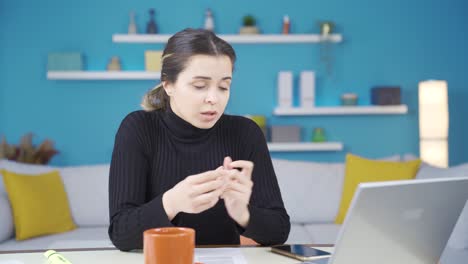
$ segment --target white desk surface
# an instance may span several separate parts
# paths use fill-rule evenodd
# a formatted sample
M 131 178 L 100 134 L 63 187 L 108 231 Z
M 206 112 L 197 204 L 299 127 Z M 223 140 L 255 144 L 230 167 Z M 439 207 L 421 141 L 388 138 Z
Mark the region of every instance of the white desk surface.
M 144 263 L 143 252 L 122 252 L 118 250 L 97 250 L 95 251 L 91 250 L 83 251 L 64 251 L 56 250 L 73 264 L 80 264 L 84 263 L 89 264 L 125 264 Z M 300 263 L 300 261 L 270 252 L 270 247 L 240 247 L 241 251 L 248 263 L 263 264 L 295 264 Z M 39 252 L 35 253 L 14 253 L 0 254 L 0 264 L 27 264 L 32 263 L 39 264 L 43 264 L 47 263 L 46 259 L 42 256 L 43 252 Z M 330 247 L 316 247 L 316 248 L 332 252 L 333 248 Z

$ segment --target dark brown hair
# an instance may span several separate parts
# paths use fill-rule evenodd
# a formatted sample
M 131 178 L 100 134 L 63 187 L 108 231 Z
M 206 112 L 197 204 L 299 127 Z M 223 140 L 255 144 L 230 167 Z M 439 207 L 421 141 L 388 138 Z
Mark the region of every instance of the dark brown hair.
M 231 45 L 224 40 L 216 36 L 213 32 L 202 29 L 195 29 L 187 28 L 177 33 L 170 37 L 163 52 L 162 57 L 161 84 L 153 88 L 144 95 L 141 105 L 144 110 L 149 111 L 168 108 L 169 102 L 169 98 L 162 86 L 162 82 L 176 83 L 178 76 L 185 68 L 187 63 L 192 56 L 197 55 L 227 56 L 230 58 L 233 68 L 236 58 L 235 52 Z

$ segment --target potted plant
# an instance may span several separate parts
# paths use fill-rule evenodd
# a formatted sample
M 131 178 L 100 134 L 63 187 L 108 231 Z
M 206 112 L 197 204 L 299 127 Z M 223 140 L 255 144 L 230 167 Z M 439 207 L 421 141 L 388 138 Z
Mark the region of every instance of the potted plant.
M 319 21 L 318 24 L 320 28 L 320 34 L 323 36 L 327 36 L 333 33 L 334 32 L 335 24 L 333 21 Z
M 243 25 L 240 29 L 240 34 L 259 34 L 259 31 L 257 27 L 256 26 L 256 19 L 251 15 L 247 15 L 243 17 Z
M 332 75 L 333 60 L 332 47 L 332 43 L 330 37 L 331 34 L 334 33 L 335 27 L 335 23 L 332 21 L 328 21 L 324 20 L 326 21 L 318 21 L 318 23 L 317 23 L 320 28 L 320 36 L 321 36 L 319 52 L 320 50 L 320 60 L 324 67 L 327 75 Z
M 33 133 L 28 133 L 22 137 L 19 145 L 11 145 L 7 143 L 5 138 L 3 135 L 0 145 L 0 159 L 6 159 L 15 161 L 23 163 L 36 164 L 48 164 L 51 158 L 59 152 L 55 149 L 54 144 L 51 140 L 46 139 L 38 146 L 33 145 L 32 141 Z

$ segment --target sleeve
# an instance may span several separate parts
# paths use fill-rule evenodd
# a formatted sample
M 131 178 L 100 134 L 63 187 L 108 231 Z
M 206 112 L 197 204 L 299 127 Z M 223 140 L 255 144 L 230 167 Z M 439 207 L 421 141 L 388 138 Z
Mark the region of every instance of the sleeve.
M 146 199 L 146 193 L 147 179 L 150 174 L 150 166 L 149 162 L 150 156 L 150 142 L 147 131 L 145 137 L 144 116 L 135 114 L 129 114 L 122 122 L 116 135 L 110 168 L 109 183 L 109 198 L 110 224 L 108 232 L 111 240 L 116 247 L 123 251 L 127 251 L 135 249 L 141 249 L 143 245 L 143 232 L 150 228 L 166 226 L 172 226 L 164 209 L 162 203 L 162 194 L 148 201 Z
M 253 187 L 252 193 L 249 205 L 250 219 L 248 224 L 245 230 L 240 229 L 242 235 L 250 238 L 263 245 L 283 244 L 287 240 L 290 230 L 290 221 L 282 200 L 281 194 L 274 170 L 265 138 L 261 130 L 253 121 L 249 120 L 249 132 L 246 138 L 248 153 L 248 159 L 254 163 L 254 167 L 252 175 Z

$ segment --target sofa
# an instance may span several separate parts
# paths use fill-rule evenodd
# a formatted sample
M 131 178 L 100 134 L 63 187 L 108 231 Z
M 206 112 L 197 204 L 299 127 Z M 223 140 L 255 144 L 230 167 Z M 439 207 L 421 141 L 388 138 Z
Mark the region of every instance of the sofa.
M 22 164 L 6 160 L 0 160 L 0 169 L 26 174 L 37 174 L 49 172 L 53 170 L 59 170 L 69 202 L 71 213 L 77 229 L 63 233 L 38 237 L 20 241 L 14 240 L 14 226 L 10 203 L 1 180 L 0 182 L 0 251 L 13 250 L 80 248 L 113 247 L 107 233 L 109 220 L 108 209 L 108 184 L 109 164 L 100 165 L 56 167 L 51 166 Z M 341 226 L 334 223 L 335 218 L 339 207 L 345 172 L 345 163 L 330 163 L 273 159 L 273 164 L 279 183 L 285 205 L 291 220 L 291 230 L 287 243 L 322 244 L 334 244 Z M 468 259 L 468 204 L 463 211 L 451 237 L 443 257 L 443 264 L 458 263 L 462 259 Z M 416 180 L 441 177 L 453 177 L 468 176 L 468 163 L 446 169 L 442 169 L 422 164 L 416 176 Z M 408 155 L 402 157 L 395 155 L 384 160 L 396 161 L 414 159 L 414 156 Z

